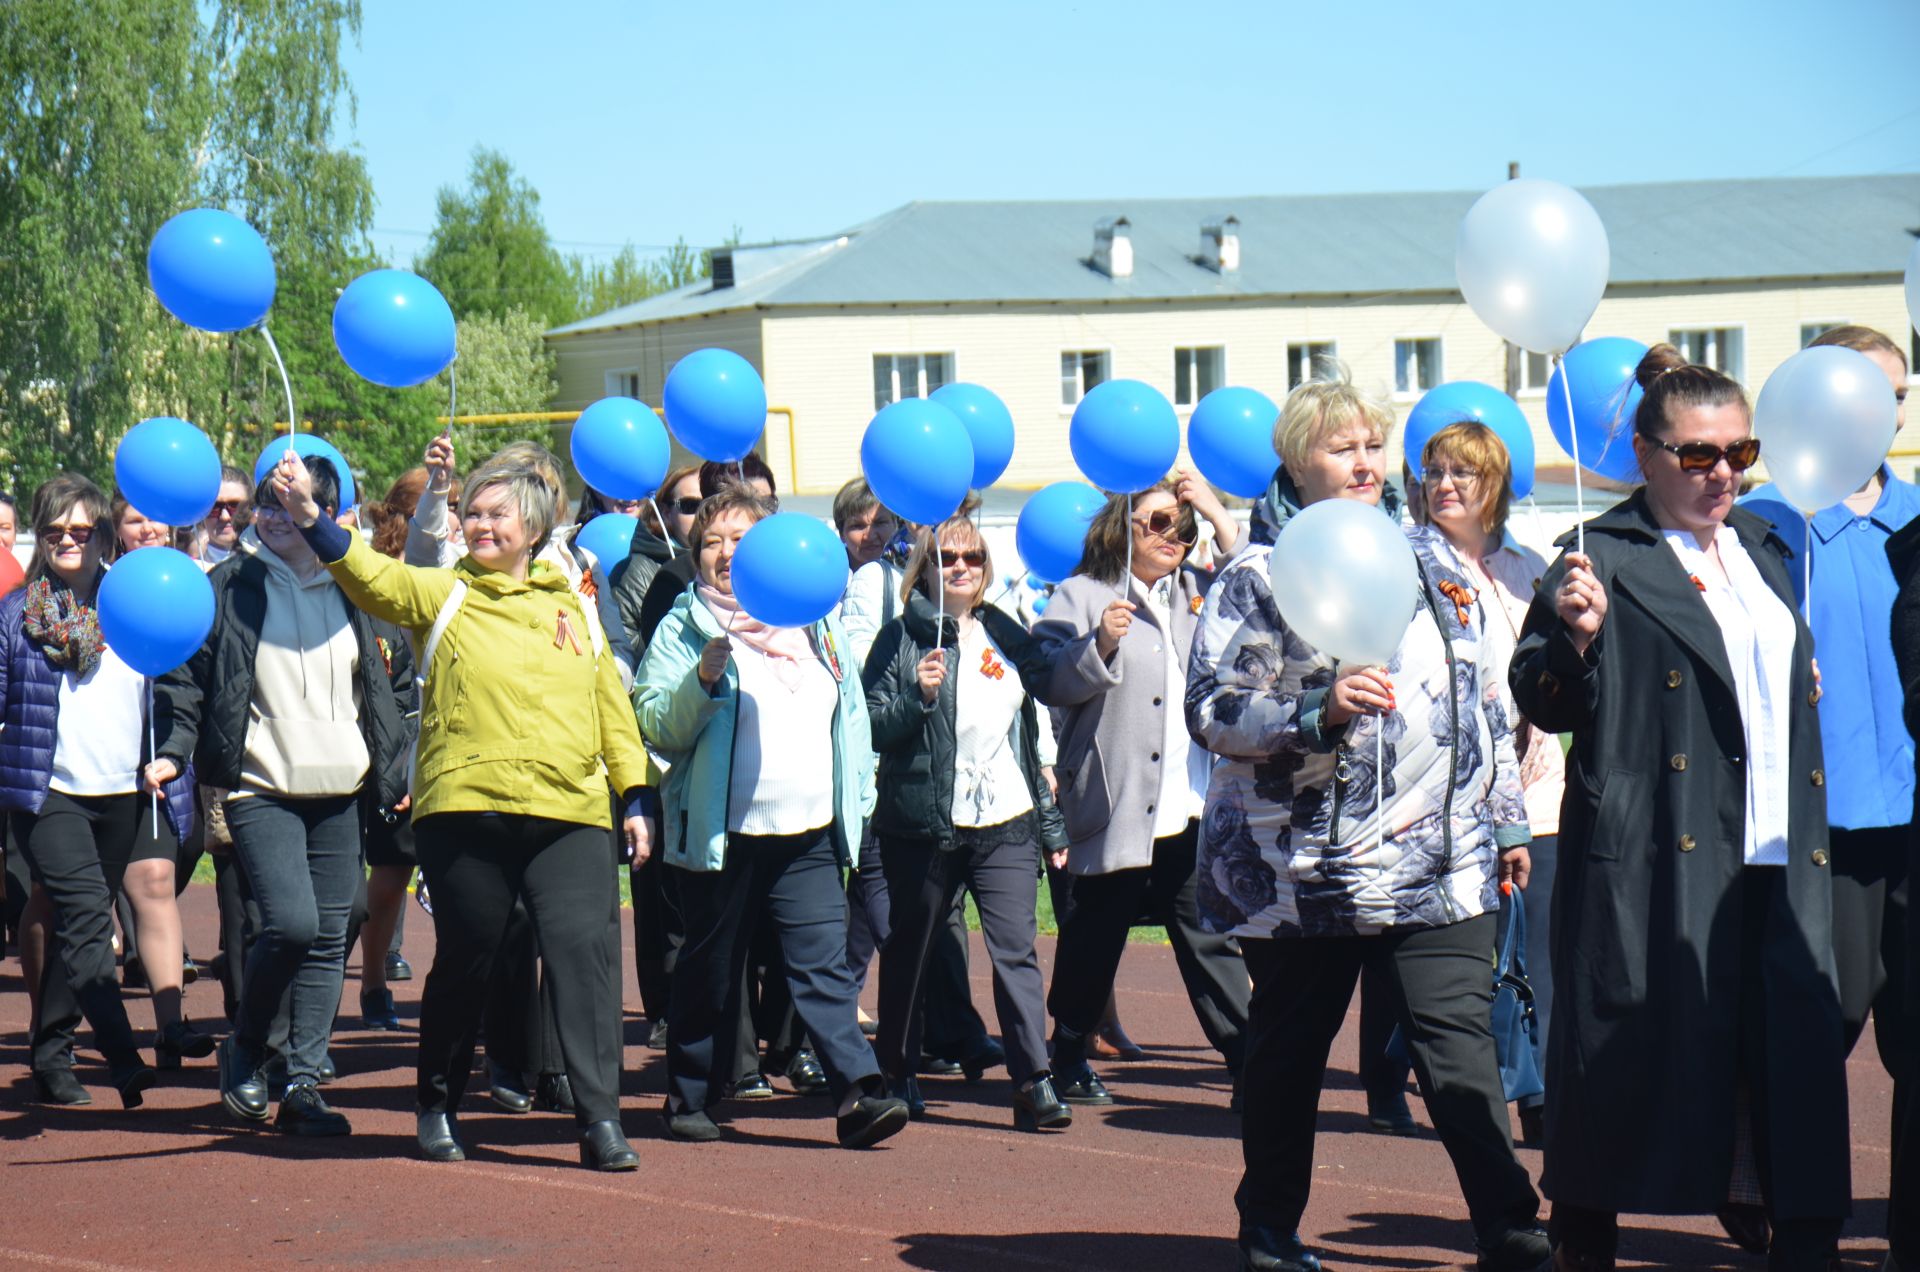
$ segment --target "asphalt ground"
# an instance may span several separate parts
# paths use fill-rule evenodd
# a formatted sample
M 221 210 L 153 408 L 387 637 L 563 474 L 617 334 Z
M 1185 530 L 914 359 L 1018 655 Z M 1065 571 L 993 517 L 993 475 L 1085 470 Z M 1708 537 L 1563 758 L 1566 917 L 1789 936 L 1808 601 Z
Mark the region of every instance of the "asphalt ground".
M 395 986 L 405 1029 L 397 1035 L 359 1031 L 354 965 L 333 1052 L 342 1075 L 326 1096 L 354 1122 L 351 1138 L 304 1142 L 233 1122 L 218 1104 L 213 1061 L 189 1061 L 133 1111 L 121 1111 L 96 1057 L 84 1052 L 80 1072 L 96 1102 L 73 1110 L 32 1105 L 26 1053 L 27 1005 L 16 960 L 0 961 L 0 1263 L 88 1270 L 270 1266 L 719 1268 L 1128 1269 L 1232 1268 L 1239 1144 L 1225 1071 L 1196 1026 L 1167 946 L 1129 945 L 1121 971 L 1122 1019 L 1148 1058 L 1100 1066 L 1117 1103 L 1077 1113 L 1071 1130 L 1042 1137 L 1013 1131 L 1006 1074 L 923 1081 L 933 1116 L 870 1152 L 837 1149 L 827 1100 L 790 1095 L 722 1106 L 723 1142 L 695 1146 L 664 1140 L 658 1118 L 663 1089 L 663 1054 L 647 1049 L 628 947 L 623 1119 L 643 1162 L 637 1174 L 598 1176 L 579 1167 L 571 1118 L 498 1113 L 470 1088 L 461 1122 L 472 1159 L 450 1166 L 413 1158 L 413 1032 L 432 928 L 417 914 L 406 932 L 417 979 Z M 1355 1068 L 1357 1000 L 1337 1045 L 1321 1105 L 1314 1194 L 1302 1230 L 1332 1269 L 1471 1267 L 1472 1233 L 1446 1156 L 1414 1095 L 1420 1135 L 1401 1140 L 1369 1131 Z M 1850 1269 L 1878 1268 L 1884 1253 L 1891 1086 L 1866 1038 L 1850 1061 L 1856 1207 L 1844 1247 Z M 1737 1251 L 1709 1219 L 1623 1218 L 1621 1266 L 1760 1270 L 1765 1261 Z M 190 946 L 204 958 L 212 953 L 213 889 L 196 884 L 182 898 Z M 205 980 L 188 990 L 188 1013 L 211 1025 L 220 1021 L 219 987 Z M 975 997 L 991 1021 L 991 994 L 976 934 Z M 128 995 L 137 1028 L 152 1025 L 145 995 Z M 1539 1154 L 1523 1149 L 1520 1157 L 1538 1177 Z

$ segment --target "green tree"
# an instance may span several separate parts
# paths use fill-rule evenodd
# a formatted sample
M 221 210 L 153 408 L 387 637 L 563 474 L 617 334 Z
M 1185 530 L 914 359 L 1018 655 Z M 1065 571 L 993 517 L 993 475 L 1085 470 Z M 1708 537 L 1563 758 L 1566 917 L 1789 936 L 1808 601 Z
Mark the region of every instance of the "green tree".
M 425 253 L 415 263 L 416 270 L 439 287 L 460 319 L 479 314 L 499 315 L 516 307 L 551 325 L 568 321 L 575 315 L 576 285 L 566 261 L 553 246 L 539 212 L 539 193 L 516 173 L 504 154 L 482 147 L 474 152 L 465 190 L 445 186 L 439 191 L 435 224 Z
M 663 256 L 643 260 L 630 243 L 609 261 L 597 262 L 582 256 L 574 256 L 569 262 L 578 295 L 577 312 L 582 317 L 597 315 L 711 276 L 710 252 L 693 250 L 681 237 Z

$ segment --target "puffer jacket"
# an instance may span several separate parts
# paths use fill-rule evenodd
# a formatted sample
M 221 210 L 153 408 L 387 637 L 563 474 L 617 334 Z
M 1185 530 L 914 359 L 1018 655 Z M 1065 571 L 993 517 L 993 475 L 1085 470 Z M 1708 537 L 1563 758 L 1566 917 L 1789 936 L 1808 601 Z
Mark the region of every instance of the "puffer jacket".
M 5 728 L 0 730 L 0 809 L 38 813 L 43 805 L 50 783 L 59 724 L 59 692 L 62 673 L 25 634 L 22 621 L 27 588 L 19 587 L 0 601 L 0 701 Z M 168 817 L 178 839 L 189 839 L 195 818 L 194 778 L 183 764 L 183 771 L 162 790 Z
M 945 677 L 935 703 L 927 703 L 917 681 L 917 664 L 937 642 L 953 665 L 957 658 L 958 628 L 952 616 L 940 621 L 932 604 L 916 591 L 901 616 L 879 628 L 863 675 L 875 749 L 879 754 L 879 779 L 873 826 L 880 836 L 929 840 L 945 852 L 956 847 L 952 814 L 956 774 L 958 674 Z M 992 605 L 982 605 L 974 613 L 992 642 L 1007 657 L 1028 693 L 1012 726 L 1012 739 L 1034 804 L 1036 836 L 1045 852 L 1063 851 L 1069 846 L 1064 824 L 1041 769 L 1035 691 L 1044 691 L 1052 675 L 1052 661 L 1038 642 L 1014 619 Z
M 642 627 L 641 615 L 648 589 L 663 566 L 674 558 L 676 551 L 667 541 L 655 535 L 642 523 L 635 527 L 628 556 L 616 564 L 608 574 L 612 597 L 623 628 L 632 646 L 636 666 L 644 655 L 650 631 Z
M 158 753 L 184 765 L 191 758 L 203 782 L 223 790 L 240 790 L 255 686 L 255 665 L 267 612 L 270 566 L 252 551 L 238 551 L 208 573 L 214 592 L 215 619 L 209 638 L 188 662 L 156 682 Z M 413 665 L 410 651 L 384 644 L 371 616 L 348 607 L 358 651 L 359 726 L 367 747 L 370 780 L 363 793 L 375 810 L 390 808 L 407 793 L 406 772 L 411 743 L 404 710 L 395 693 L 396 667 L 411 682 Z
M 1197 742 L 1222 758 L 1213 771 L 1198 847 L 1198 904 L 1208 929 L 1256 938 L 1365 935 L 1391 928 L 1446 926 L 1496 909 L 1499 854 L 1530 840 L 1504 680 L 1482 657 L 1484 607 L 1472 604 L 1471 575 L 1440 534 L 1422 527 L 1404 528 L 1419 569 L 1423 601 L 1387 669 L 1396 689 L 1397 709 L 1328 729 L 1323 712 L 1336 671 L 1332 660 L 1285 627 L 1268 581 L 1272 542 L 1300 504 L 1290 481 L 1282 473 L 1252 521 L 1252 543 L 1221 573 L 1204 604 L 1190 662 L 1185 701 L 1189 729 Z M 1385 810 L 1376 806 L 1376 754 L 1384 754 Z

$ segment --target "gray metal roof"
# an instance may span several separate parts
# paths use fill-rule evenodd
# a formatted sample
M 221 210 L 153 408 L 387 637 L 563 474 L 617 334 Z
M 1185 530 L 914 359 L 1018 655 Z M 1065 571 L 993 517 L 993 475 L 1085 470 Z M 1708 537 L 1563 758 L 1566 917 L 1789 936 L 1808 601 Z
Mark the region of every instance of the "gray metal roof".
M 549 334 L 566 335 L 749 307 L 958 303 L 1071 304 L 1280 296 L 1368 295 L 1456 291 L 1452 251 L 1459 222 L 1480 191 L 1222 198 L 911 203 L 846 232 L 807 243 L 735 248 L 736 286 L 716 290 L 704 281 L 556 329 Z M 1704 181 L 1584 188 L 1608 229 L 1615 285 L 1899 274 L 1920 223 L 1920 173 L 1875 176 Z M 1122 215 L 1130 222 L 1135 266 L 1129 278 L 1111 279 L 1089 266 L 1096 223 Z M 1201 228 L 1229 215 L 1238 217 L 1242 267 L 1223 276 L 1197 262 Z

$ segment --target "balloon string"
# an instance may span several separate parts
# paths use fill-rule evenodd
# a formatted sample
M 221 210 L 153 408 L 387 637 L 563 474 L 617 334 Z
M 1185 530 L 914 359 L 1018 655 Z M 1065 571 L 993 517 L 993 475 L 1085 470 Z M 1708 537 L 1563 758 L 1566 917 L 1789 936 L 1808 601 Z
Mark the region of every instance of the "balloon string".
M 1804 538 L 1803 559 L 1802 618 L 1810 624 L 1811 581 L 1811 559 L 1813 552 L 1813 534 L 1811 526 L 1811 514 L 1803 510 Z
M 1551 546 L 1545 539 L 1542 517 L 1533 493 L 1531 491 L 1525 501 L 1528 507 L 1536 545 Z
M 665 525 L 664 517 L 654 497 L 649 495 L 648 500 L 661 527 L 661 536 L 668 546 L 670 561 L 676 554 L 676 550 L 670 533 Z
M 1125 539 L 1125 571 L 1121 581 L 1120 600 L 1127 600 L 1131 588 L 1132 576 L 1131 566 L 1134 536 L 1131 515 L 1132 507 L 1130 497 L 1119 496 L 1127 501 L 1127 529 Z
M 1585 515 L 1582 473 L 1579 452 L 1579 439 L 1570 384 L 1570 376 L 1565 366 L 1564 353 L 1552 354 L 1552 362 L 1559 372 L 1568 416 L 1569 447 L 1573 461 L 1573 476 L 1576 501 L 1576 541 L 1577 551 L 1584 555 L 1584 529 Z
M 1376 851 L 1383 849 L 1385 828 L 1384 788 L 1384 737 L 1385 715 L 1379 717 L 1380 726 L 1376 736 Z
M 456 372 L 454 366 L 450 363 L 448 367 L 449 385 L 449 404 L 446 434 L 451 441 L 452 432 L 457 415 L 457 387 Z
M 149 764 L 158 763 L 155 725 L 154 682 L 152 678 L 148 678 L 146 686 L 148 702 L 147 707 L 149 742 Z M 151 820 L 151 836 L 156 841 L 158 837 L 158 788 L 154 787 L 150 792 Z
M 935 633 L 935 649 L 943 648 L 944 621 L 945 617 L 944 596 L 946 586 L 944 553 L 943 546 L 940 542 L 937 527 L 934 532 L 937 568 L 937 584 L 936 588 L 937 608 L 937 619 Z
M 293 437 L 297 432 L 297 422 L 290 382 L 283 360 L 269 329 L 263 321 L 259 329 L 273 357 L 283 384 L 288 415 L 289 436 L 287 454 L 293 454 Z

